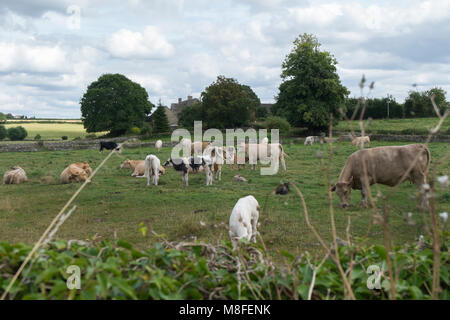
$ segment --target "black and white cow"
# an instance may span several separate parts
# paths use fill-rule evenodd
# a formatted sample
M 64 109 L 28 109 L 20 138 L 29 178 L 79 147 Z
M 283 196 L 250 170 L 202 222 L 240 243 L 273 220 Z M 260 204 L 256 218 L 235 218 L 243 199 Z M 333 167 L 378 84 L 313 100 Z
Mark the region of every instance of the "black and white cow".
M 112 150 L 121 151 L 121 150 L 120 146 L 116 143 L 112 141 L 101 141 L 100 144 L 100 152 L 103 152 L 103 149 Z
M 211 157 L 205 156 L 193 156 L 186 158 L 187 157 L 174 159 L 170 158 L 163 164 L 164 168 L 169 166 L 173 167 L 175 171 L 179 172 L 182 176 L 183 185 L 188 186 L 188 177 L 189 173 L 197 173 L 201 171 L 205 171 L 206 177 L 206 185 L 212 185 L 213 179 L 213 161 Z

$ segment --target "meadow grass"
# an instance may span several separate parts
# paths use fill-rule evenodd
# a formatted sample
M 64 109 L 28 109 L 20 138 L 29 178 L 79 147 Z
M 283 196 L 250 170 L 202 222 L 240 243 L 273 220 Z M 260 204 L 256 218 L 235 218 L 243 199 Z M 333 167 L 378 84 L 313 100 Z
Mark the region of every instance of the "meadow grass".
M 47 123 L 32 122 L 28 123 L 9 123 L 5 124 L 5 128 L 20 126 L 24 127 L 28 133 L 26 140 L 33 140 L 36 135 L 40 134 L 42 140 L 61 140 L 63 136 L 67 136 L 69 140 L 79 137 L 84 138 L 87 134 L 85 129 L 83 125 L 78 123 L 72 123 L 68 122 L 64 123 Z M 99 135 L 105 134 L 107 132 L 95 133 Z M 4 141 L 6 142 L 10 143 L 10 141 Z
M 436 125 L 436 117 L 432 117 L 428 118 L 418 118 L 396 119 L 377 119 L 373 120 L 367 125 L 365 129 L 372 131 L 383 130 L 387 130 L 391 132 L 399 132 L 406 129 L 411 129 L 428 130 L 432 128 Z M 349 131 L 349 127 L 347 121 L 340 121 L 334 129 L 341 131 Z M 447 117 L 442 126 L 440 132 L 444 134 L 450 127 L 450 117 Z M 350 122 L 353 129 L 359 132 L 359 125 L 358 120 L 354 120 Z M 366 125 L 367 120 L 363 121 Z
M 311 220 L 319 232 L 327 241 L 331 240 L 329 207 L 327 196 L 327 183 L 317 153 L 322 150 L 326 166 L 330 146 L 317 144 L 311 147 L 298 144 L 284 144 L 288 172 L 269 176 L 261 176 L 259 170 L 253 171 L 247 167 L 243 170 L 232 170 L 229 164 L 223 168 L 222 181 L 214 181 L 213 186 L 205 187 L 205 173 L 189 175 L 189 187 L 183 187 L 180 175 L 171 168 L 161 177 L 159 187 L 146 187 L 146 179 L 130 177 L 131 171 L 118 168 L 125 159 L 144 159 L 147 154 L 156 154 L 162 163 L 170 156 L 170 148 L 163 148 L 159 153 L 153 148 L 124 149 L 122 156 L 113 155 L 93 180 L 73 203 L 79 207 L 59 230 L 55 237 L 62 239 L 121 238 L 140 248 L 147 248 L 157 240 L 151 236 L 144 237 L 138 230 L 140 223 L 173 241 L 190 240 L 194 237 L 212 243 L 229 238 L 227 229 L 230 212 L 239 198 L 250 194 L 254 195 L 262 207 L 259 230 L 270 253 L 276 259 L 281 259 L 280 249 L 297 255 L 307 250 L 314 255 L 322 254 L 323 250 L 307 226 L 299 198 L 294 191 L 284 196 L 271 194 L 278 184 L 288 181 L 295 182 L 305 195 Z M 0 241 L 35 243 L 53 218 L 80 185 L 76 184 L 62 185 L 59 181 L 59 174 L 69 163 L 87 160 L 94 169 L 107 156 L 95 150 L 54 151 L 0 154 L 0 172 L 4 172 L 14 165 L 20 165 L 28 173 L 29 182 L 19 185 L 0 185 Z M 390 225 L 394 243 L 400 244 L 413 241 L 424 232 L 423 215 L 418 206 L 416 187 L 405 182 L 391 198 L 389 204 L 391 210 Z M 338 198 L 333 193 L 333 201 L 338 237 L 344 239 L 348 216 L 351 220 L 351 234 L 356 237 L 364 236 L 371 216 L 370 211 L 359 207 L 360 193 L 353 190 L 351 207 L 345 210 L 340 208 Z M 335 144 L 334 159 L 330 169 L 332 182 L 335 182 L 346 159 L 356 149 L 347 142 Z M 442 190 L 437 186 L 437 212 L 448 211 L 450 204 L 450 195 L 448 189 Z M 432 164 L 449 150 L 448 143 L 436 143 L 429 144 L 432 156 Z M 382 229 L 377 224 L 372 230 L 367 243 L 382 243 Z M 448 160 L 437 168 L 437 175 L 449 174 L 450 164 Z M 374 196 L 378 193 L 389 194 L 392 189 L 384 186 L 376 186 L 371 190 Z M 249 180 L 245 183 L 234 182 L 232 178 L 237 172 Z M 408 212 L 412 212 L 415 225 L 408 225 L 403 218 Z M 390 143 L 373 141 L 372 147 L 408 143 Z

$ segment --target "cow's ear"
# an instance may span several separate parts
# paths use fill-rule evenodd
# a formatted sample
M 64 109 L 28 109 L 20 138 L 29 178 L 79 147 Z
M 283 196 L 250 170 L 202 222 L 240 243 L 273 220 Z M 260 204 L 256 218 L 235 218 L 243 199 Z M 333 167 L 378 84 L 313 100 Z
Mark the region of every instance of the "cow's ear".
M 353 177 L 352 175 L 347 183 L 349 186 L 352 185 L 353 181 Z
M 336 189 L 336 184 L 334 184 L 331 188 L 331 192 L 334 192 Z

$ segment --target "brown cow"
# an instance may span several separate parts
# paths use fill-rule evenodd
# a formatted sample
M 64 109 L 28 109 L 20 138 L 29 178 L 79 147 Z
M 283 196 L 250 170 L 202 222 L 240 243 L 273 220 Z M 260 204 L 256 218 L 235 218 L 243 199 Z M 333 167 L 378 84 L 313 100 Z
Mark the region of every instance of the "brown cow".
M 70 164 L 65 170 L 64 169 L 60 176 L 61 182 L 62 183 L 64 184 L 74 182 L 86 181 L 88 178 L 88 174 L 86 171 L 74 164 Z
M 18 166 L 15 166 L 11 168 L 13 170 L 7 171 L 4 175 L 3 180 L 3 184 L 18 184 L 27 181 L 27 177 L 25 172 L 22 168 Z
M 430 150 L 424 144 L 412 144 L 403 146 L 386 146 L 369 149 L 362 149 L 351 154 L 347 160 L 341 172 L 337 183 L 332 187 L 331 191 L 335 191 L 340 198 L 341 206 L 345 208 L 349 205 L 351 189 L 361 190 L 362 197 L 361 202 L 362 206 L 367 207 L 367 201 L 368 191 L 365 186 L 365 182 L 363 164 L 363 160 L 367 171 L 368 184 L 371 185 L 378 183 L 390 186 L 393 186 L 406 180 L 416 184 L 420 188 L 425 182 L 431 158 Z M 410 166 L 413 167 L 401 182 L 402 176 L 406 173 Z M 422 195 L 422 205 L 427 206 L 426 198 Z
M 74 163 L 74 165 L 75 165 L 84 170 L 85 170 L 89 177 L 90 176 L 91 176 L 93 171 L 92 170 L 92 169 L 89 164 L 85 161 L 83 162 Z
M 120 168 L 133 170 L 133 172 L 130 176 L 136 177 L 140 177 L 144 176 L 145 172 L 145 160 L 131 160 L 127 159 L 121 164 Z M 162 166 L 160 166 L 159 175 L 164 175 L 165 173 L 165 168 Z

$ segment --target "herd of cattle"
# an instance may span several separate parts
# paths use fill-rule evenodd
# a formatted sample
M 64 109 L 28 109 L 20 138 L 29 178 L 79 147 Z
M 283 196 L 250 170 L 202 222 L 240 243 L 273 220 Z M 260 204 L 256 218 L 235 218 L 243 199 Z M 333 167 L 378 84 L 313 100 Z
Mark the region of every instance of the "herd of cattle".
M 370 145 L 370 137 L 357 137 L 350 143 L 362 148 L 349 156 L 339 176 L 337 183 L 333 185 L 331 190 L 336 192 L 340 199 L 341 208 L 349 207 L 351 189 L 360 190 L 362 195 L 361 206 L 368 207 L 369 186 L 377 183 L 392 186 L 407 180 L 417 185 L 421 194 L 422 206 L 427 207 L 426 179 L 431 159 L 431 155 L 427 146 L 423 144 L 413 144 L 402 146 L 386 146 L 364 149 L 366 143 Z M 188 139 L 182 139 L 180 143 L 183 148 L 191 152 L 191 157 L 170 158 L 161 165 L 161 161 L 156 155 L 150 154 L 143 160 L 125 160 L 119 168 L 131 169 L 133 177 L 147 178 L 147 187 L 151 184 L 157 186 L 160 176 L 165 174 L 165 167 L 171 167 L 182 176 L 182 184 L 188 187 L 188 175 L 194 173 L 205 172 L 207 187 L 213 183 L 213 176 L 220 181 L 222 168 L 225 163 L 238 164 L 238 156 L 235 147 L 226 148 L 207 142 L 192 142 Z M 260 207 L 254 196 L 250 195 L 238 200 L 231 213 L 229 224 L 229 233 L 234 247 L 239 239 L 245 238 L 249 241 L 256 241 L 257 225 Z M 268 143 L 267 137 L 258 144 L 243 144 L 239 149 L 244 151 L 243 158 L 250 163 L 251 168 L 256 169 L 256 162 L 270 159 L 278 161 L 286 172 L 285 153 L 281 144 Z M 88 163 L 85 161 L 71 164 L 63 170 L 60 176 L 61 183 L 68 183 L 86 181 L 92 174 L 92 170 Z M 26 173 L 22 168 L 16 166 L 4 174 L 3 184 L 17 184 L 27 181 Z M 122 147 L 113 142 L 100 142 L 100 152 L 104 149 L 121 151 Z M 305 139 L 305 145 L 324 141 L 316 136 L 310 136 Z M 289 182 L 278 187 L 282 190 L 276 193 L 283 194 L 289 192 Z M 158 151 L 162 148 L 162 141 L 158 140 L 154 145 Z

